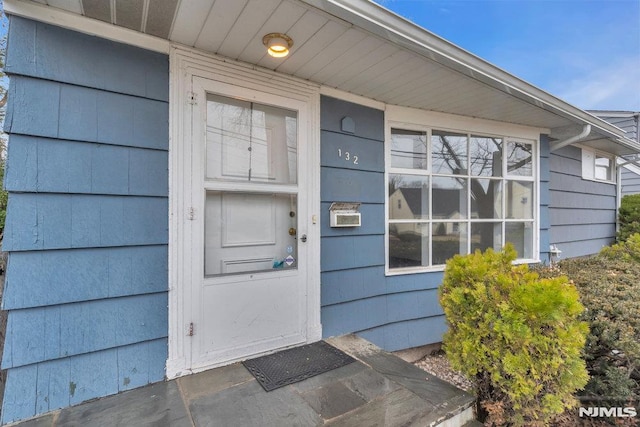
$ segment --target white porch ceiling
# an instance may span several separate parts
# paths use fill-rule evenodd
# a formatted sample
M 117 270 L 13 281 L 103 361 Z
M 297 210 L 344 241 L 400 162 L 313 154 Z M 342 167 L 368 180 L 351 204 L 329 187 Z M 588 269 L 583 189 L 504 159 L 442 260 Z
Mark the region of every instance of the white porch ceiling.
M 360 0 L 32 0 L 44 5 L 130 29 L 194 48 L 290 75 L 385 103 L 550 129 L 591 123 L 593 130 L 587 139 L 617 154 L 628 154 L 635 151 L 631 140 L 617 140 L 625 135 L 613 126 L 530 85 L 401 18 L 373 3 Z M 295 41 L 290 55 L 283 59 L 269 57 L 262 43 L 262 36 L 272 32 L 286 33 Z M 22 0 L 7 0 L 16 4 Z

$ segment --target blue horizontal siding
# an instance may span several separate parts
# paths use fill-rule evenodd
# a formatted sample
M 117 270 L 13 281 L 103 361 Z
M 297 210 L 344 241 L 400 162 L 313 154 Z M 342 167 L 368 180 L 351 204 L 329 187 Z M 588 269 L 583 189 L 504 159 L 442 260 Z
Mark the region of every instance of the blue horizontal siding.
M 385 264 L 384 255 L 384 238 L 381 234 L 380 236 L 363 236 L 353 237 L 349 236 L 339 237 L 323 237 L 321 241 L 321 271 L 341 270 L 365 267 Z
M 164 196 L 168 195 L 168 152 L 162 151 L 42 138 L 18 135 L 12 135 L 8 154 L 11 159 L 6 172 L 5 189 L 9 191 L 129 195 Z
M 334 132 L 322 131 L 321 136 L 323 146 L 321 152 L 321 166 L 325 166 L 357 170 L 384 172 L 384 143 L 381 141 L 361 138 L 354 136 L 335 133 Z
M 412 274 L 385 276 L 384 265 L 371 267 L 323 272 L 321 276 L 322 290 L 322 307 L 370 297 L 409 291 L 432 290 L 436 289 L 440 286 L 444 275 L 443 271 Z
M 640 176 L 628 169 L 623 167 L 621 170 L 622 191 L 622 195 L 635 194 L 640 193 Z
M 88 35 L 70 31 L 50 25 L 12 16 L 9 30 L 8 59 L 5 70 L 7 73 L 25 75 L 131 95 L 169 102 L 169 64 L 167 55 L 146 51 L 132 46 L 120 44 Z
M 617 204 L 617 191 L 615 185 L 597 182 L 582 179 L 581 150 L 575 147 L 565 147 L 550 154 L 549 161 L 550 172 L 549 193 L 549 242 L 558 246 L 562 253 L 562 258 L 567 258 L 595 254 L 605 245 L 612 243 L 615 237 L 615 223 Z
M 2 424 L 31 417 L 38 414 L 80 403 L 90 399 L 116 393 L 164 380 L 164 364 L 168 354 L 166 337 L 113 349 L 39 363 L 12 369 L 8 371 L 2 415 Z
M 430 289 L 411 292 L 407 292 L 392 294 L 387 296 L 387 312 L 388 310 L 387 322 L 397 322 L 416 319 L 426 317 L 438 316 L 444 314 L 439 302 L 437 289 Z
M 12 76 L 10 84 L 9 97 L 12 101 L 9 107 L 10 113 L 5 124 L 5 131 L 9 133 L 72 140 L 164 150 L 168 150 L 168 103 L 127 95 L 106 92 L 96 89 L 74 86 L 53 81 L 35 79 L 30 77 Z
M 432 289 L 383 295 L 322 307 L 322 313 L 327 319 L 323 318 L 323 335 L 328 336 L 334 336 L 373 328 L 392 323 L 401 324 L 402 322 L 431 317 L 443 316 L 443 312 L 439 302 L 437 289 Z M 424 342 L 419 345 L 427 344 Z
M 322 308 L 322 313 L 323 336 L 328 337 L 341 335 L 371 328 L 387 323 L 387 300 L 385 295 L 366 299 L 356 300 L 340 304 L 333 305 Z
M 351 135 L 363 138 L 384 141 L 384 113 L 383 111 L 360 105 L 325 96 L 321 96 L 321 130 L 326 131 L 335 132 L 350 135 L 342 130 L 342 119 L 348 117 L 352 119 L 355 124 L 355 132 Z
M 11 254 L 10 267 L 7 272 L 2 302 L 4 310 L 19 309 L 133 295 L 161 292 L 167 290 L 167 245 L 153 246 L 122 247 L 91 249 L 76 249 L 49 251 L 37 251 L 15 252 Z
M 3 368 L 13 368 L 74 355 L 78 355 L 165 337 L 167 336 L 168 304 L 166 291 L 162 293 L 120 298 L 116 298 L 46 307 L 40 307 L 13 311 L 8 321 L 2 365 Z
M 384 234 L 385 221 L 384 204 L 361 204 L 359 211 L 361 214 L 361 227 L 339 227 L 341 228 L 330 227 L 330 207 L 331 203 L 324 201 L 321 205 L 321 234 L 323 237 L 342 236 L 352 236 L 372 234 Z
M 376 296 L 383 295 L 388 293 L 387 282 L 384 278 L 384 266 L 375 266 L 356 269 L 352 268 L 348 270 L 330 271 L 321 274 L 321 304 L 323 307 L 331 305 Z
M 10 132 L 6 179 L 9 198 L 3 250 L 10 250 L 3 306 L 9 312 L 3 367 L 8 370 L 1 422 L 6 423 L 163 379 L 167 352 L 168 319 L 167 298 L 169 72 L 167 56 L 48 25 L 11 16 L 5 72 L 11 76 L 5 128 Z
M 443 334 L 448 330 L 444 316 L 432 317 L 385 325 L 367 330 L 357 332 L 358 335 L 389 351 L 396 351 L 420 346 L 429 343 L 440 342 Z
M 332 202 L 339 201 L 369 203 L 384 203 L 384 173 L 361 171 L 323 167 L 321 169 L 321 202 Z
M 9 199 L 3 246 L 3 250 L 10 251 L 98 247 L 167 244 L 168 239 L 168 198 L 83 195 L 13 193 Z
M 387 350 L 397 350 L 441 341 L 444 319 L 438 300 L 437 289 L 442 280 L 443 272 L 436 272 L 391 276 L 385 276 L 384 242 L 385 224 L 384 139 L 384 112 L 339 100 L 322 97 L 321 106 L 321 272 L 321 316 L 324 337 L 356 332 Z M 329 205 L 336 201 L 361 202 L 362 226 L 357 228 L 329 228 Z M 342 119 L 350 117 L 355 125 L 355 133 L 342 130 Z M 345 151 L 358 156 L 358 164 L 346 160 Z M 421 329 L 424 325 L 436 325 L 425 331 Z

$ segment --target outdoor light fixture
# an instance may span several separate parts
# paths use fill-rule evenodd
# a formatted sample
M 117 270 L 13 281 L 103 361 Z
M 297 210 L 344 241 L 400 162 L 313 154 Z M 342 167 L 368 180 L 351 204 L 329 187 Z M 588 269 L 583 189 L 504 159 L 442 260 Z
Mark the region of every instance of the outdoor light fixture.
M 267 52 L 272 56 L 278 58 L 284 57 L 289 54 L 289 50 L 293 44 L 293 40 L 288 36 L 284 34 L 280 33 L 271 33 L 263 36 L 263 43 L 267 48 Z

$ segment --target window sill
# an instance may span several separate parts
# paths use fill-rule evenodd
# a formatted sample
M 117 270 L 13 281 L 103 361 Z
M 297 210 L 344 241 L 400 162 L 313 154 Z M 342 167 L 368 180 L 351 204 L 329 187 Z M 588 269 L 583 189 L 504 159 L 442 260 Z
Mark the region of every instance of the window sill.
M 601 180 L 593 178 L 588 178 L 583 176 L 582 179 L 588 181 L 612 185 L 616 185 L 618 183 L 615 181 L 605 180 Z
M 385 276 L 389 277 L 392 276 L 397 276 L 414 274 L 435 273 L 440 272 L 444 272 L 446 265 L 438 265 L 440 266 L 428 267 L 419 267 L 402 268 L 390 270 L 387 267 L 385 271 Z M 518 259 L 513 261 L 513 265 L 530 264 L 537 264 L 541 263 L 541 259 L 535 259 Z
M 385 276 L 394 276 L 415 274 L 443 272 L 445 268 L 444 264 L 439 266 L 429 267 L 418 267 L 400 268 L 391 270 L 387 268 L 385 272 Z

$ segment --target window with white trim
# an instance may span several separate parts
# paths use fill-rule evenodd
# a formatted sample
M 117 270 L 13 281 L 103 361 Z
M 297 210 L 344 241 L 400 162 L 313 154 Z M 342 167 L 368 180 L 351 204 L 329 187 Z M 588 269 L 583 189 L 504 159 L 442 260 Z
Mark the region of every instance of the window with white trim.
M 603 153 L 596 150 L 586 148 L 582 148 L 582 177 L 585 179 L 614 183 L 616 175 L 615 172 L 615 156 Z
M 387 202 L 388 212 L 387 235 L 387 270 L 391 273 L 413 272 L 442 267 L 448 259 L 456 255 L 491 248 L 498 250 L 510 241 L 518 252 L 520 259 L 534 259 L 536 255 L 534 250 L 536 222 L 536 142 L 504 136 L 495 136 L 428 128 L 392 125 L 387 146 Z

